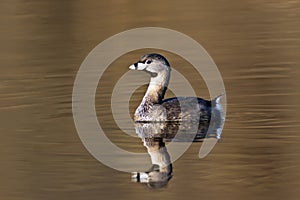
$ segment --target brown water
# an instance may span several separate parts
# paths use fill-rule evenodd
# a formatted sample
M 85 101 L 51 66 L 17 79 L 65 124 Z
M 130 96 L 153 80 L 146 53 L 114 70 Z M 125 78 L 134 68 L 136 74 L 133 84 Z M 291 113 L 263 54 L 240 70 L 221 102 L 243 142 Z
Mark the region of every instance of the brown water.
M 0 1 L 1 81 L 0 87 L 1 95 L 0 99 L 1 141 L 0 145 L 1 163 L 0 199 L 183 199 L 300 199 L 300 183 L 299 90 L 300 2 L 291 0 L 249 1 L 190 1 L 159 1 L 137 2 L 121 0 L 113 2 L 89 1 L 16 1 Z M 182 32 L 192 37 L 205 47 L 216 63 L 223 77 L 227 94 L 227 117 L 221 140 L 206 159 L 197 159 L 200 143 L 196 143 L 178 160 L 173 165 L 173 177 L 165 188 L 157 190 L 150 190 L 138 183 L 131 182 L 129 173 L 118 172 L 105 166 L 93 158 L 84 147 L 76 132 L 72 116 L 72 89 L 76 73 L 83 60 L 94 47 L 108 37 L 125 30 L 144 26 L 153 26 L 169 28 Z M 115 62 L 102 81 L 107 87 L 99 88 L 97 102 L 97 113 L 102 116 L 106 129 L 110 131 L 111 139 L 124 148 L 146 152 L 138 138 L 125 137 L 116 127 L 108 113 L 109 103 L 104 98 L 111 93 L 111 86 L 121 74 L 127 71 L 127 66 L 140 57 L 140 52 L 132 52 L 127 58 Z M 199 96 L 208 98 L 206 87 L 202 85 L 198 87 Z M 174 59 L 172 63 L 178 67 L 182 61 Z M 130 109 L 139 104 L 135 99 Z M 197 82 L 197 77 L 190 82 Z

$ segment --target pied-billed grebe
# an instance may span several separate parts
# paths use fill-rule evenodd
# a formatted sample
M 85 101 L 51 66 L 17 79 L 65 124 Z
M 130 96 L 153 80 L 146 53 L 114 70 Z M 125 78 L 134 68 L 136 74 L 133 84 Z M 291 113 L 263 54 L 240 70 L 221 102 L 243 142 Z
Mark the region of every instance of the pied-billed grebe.
M 142 101 L 136 110 L 134 116 L 134 120 L 137 122 L 170 121 L 192 121 L 209 122 L 211 117 L 212 111 L 215 107 L 218 110 L 220 110 L 220 105 L 219 103 L 221 95 L 217 97 L 211 101 L 205 100 L 201 98 L 193 97 L 176 97 L 167 99 L 163 99 L 169 82 L 170 74 L 171 69 L 169 63 L 166 58 L 159 54 L 152 53 L 154 54 L 147 54 L 142 56 L 139 61 L 131 65 L 128 69 L 134 70 L 138 70 L 147 72 L 151 75 L 151 79 L 147 90 L 144 96 Z M 219 116 L 220 115 L 220 111 L 218 111 Z

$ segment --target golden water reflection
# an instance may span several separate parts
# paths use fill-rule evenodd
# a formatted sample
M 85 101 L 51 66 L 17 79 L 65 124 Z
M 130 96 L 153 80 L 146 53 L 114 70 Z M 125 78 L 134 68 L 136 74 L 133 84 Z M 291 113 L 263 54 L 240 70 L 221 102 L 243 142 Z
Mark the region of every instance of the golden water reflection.
M 166 1 L 136 2 L 123 0 L 113 1 L 24 1 L 0 1 L 0 16 L 1 29 L 0 33 L 1 47 L 0 99 L 1 139 L 0 152 L 1 164 L 0 199 L 97 199 L 101 198 L 114 199 L 151 199 L 156 198 L 167 199 L 200 199 L 299 199 L 300 176 L 299 115 L 299 75 L 299 42 L 300 38 L 299 13 L 299 1 L 290 0 L 252 1 Z M 138 184 L 128 181 L 130 175 L 106 167 L 94 159 L 84 148 L 76 133 L 72 117 L 71 106 L 72 88 L 76 73 L 81 63 L 92 48 L 110 36 L 128 29 L 142 26 L 154 26 L 170 28 L 185 33 L 203 45 L 216 63 L 224 80 L 228 104 L 226 121 L 222 136 L 222 140 L 205 159 L 198 160 L 199 143 L 193 143 L 186 153 L 174 163 L 174 176 L 165 188 L 159 192 L 147 191 Z M 116 127 L 108 110 L 110 103 L 107 97 L 115 80 L 141 52 L 133 52 L 129 55 L 134 59 L 118 59 L 110 68 L 97 92 L 96 105 L 99 118 L 107 131 L 108 136 L 120 146 L 139 152 L 146 151 L 140 144 L 140 139 L 126 136 Z M 193 78 L 193 71 L 188 70 L 183 59 L 173 57 L 170 61 L 176 69 L 184 71 L 195 86 L 199 97 L 208 98 L 206 87 L 198 78 Z M 138 91 L 132 106 L 137 106 L 144 91 Z

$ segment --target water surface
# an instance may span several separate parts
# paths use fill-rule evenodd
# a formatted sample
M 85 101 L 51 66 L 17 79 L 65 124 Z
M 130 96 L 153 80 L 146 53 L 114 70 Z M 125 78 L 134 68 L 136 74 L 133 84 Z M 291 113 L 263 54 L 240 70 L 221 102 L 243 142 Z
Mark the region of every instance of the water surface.
M 299 199 L 300 174 L 299 119 L 299 33 L 299 1 L 254 1 L 248 2 L 234 1 L 226 2 L 221 0 L 208 2 L 192 0 L 187 2 L 171 1 L 132 2 L 123 0 L 113 2 L 85 1 L 23 1 L 0 2 L 1 24 L 0 38 L 1 42 L 0 106 L 1 114 L 1 172 L 0 191 L 1 199 L 139 199 L 200 199 Z M 94 47 L 108 37 L 128 29 L 142 26 L 155 26 L 173 29 L 187 34 L 204 46 L 216 63 L 223 77 L 227 94 L 227 117 L 221 140 L 206 158 L 201 160 L 197 157 L 201 143 L 194 143 L 182 157 L 173 164 L 173 177 L 163 189 L 151 190 L 139 183 L 131 182 L 131 174 L 116 171 L 105 166 L 93 158 L 84 147 L 76 132 L 72 116 L 71 105 L 73 83 L 81 62 Z M 139 138 L 129 137 L 117 128 L 108 109 L 110 105 L 109 97 L 115 82 L 141 54 L 148 50 L 141 50 L 124 55 L 114 62 L 106 72 L 97 90 L 96 107 L 100 122 L 109 133 L 109 138 L 123 148 L 138 152 L 147 152 Z M 184 60 L 169 53 L 166 54 L 174 68 L 184 71 L 195 87 L 198 96 L 209 98 L 207 89 L 200 76 L 190 76 L 194 73 Z M 129 108 L 132 112 L 139 102 L 145 88 L 141 87 L 136 93 Z M 170 91 L 166 96 L 173 96 Z

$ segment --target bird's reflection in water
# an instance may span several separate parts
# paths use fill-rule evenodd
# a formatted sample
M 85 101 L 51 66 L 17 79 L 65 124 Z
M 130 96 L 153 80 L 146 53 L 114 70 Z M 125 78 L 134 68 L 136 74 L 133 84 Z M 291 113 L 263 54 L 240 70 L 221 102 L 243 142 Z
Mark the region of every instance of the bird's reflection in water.
M 218 120 L 215 123 L 211 122 L 211 126 L 209 126 L 209 123 L 200 123 L 202 124 L 188 122 L 174 123 L 135 123 L 136 134 L 141 138 L 144 145 L 147 149 L 148 153 L 151 158 L 152 165 L 148 171 L 142 172 L 132 172 L 132 181 L 141 183 L 146 185 L 151 188 L 161 188 L 166 186 L 168 182 L 172 177 L 172 165 L 170 156 L 167 150 L 166 142 L 200 142 L 207 138 L 214 138 L 218 140 L 221 138 L 221 132 L 223 121 Z

